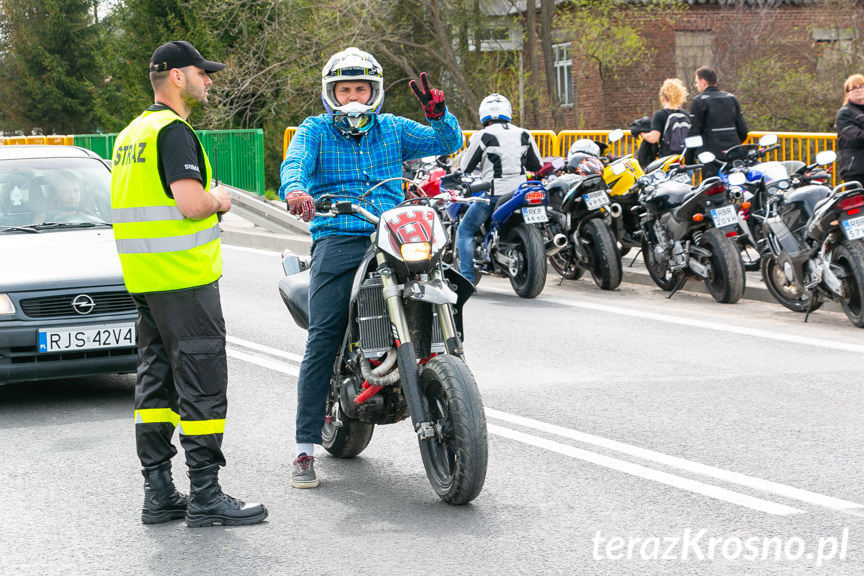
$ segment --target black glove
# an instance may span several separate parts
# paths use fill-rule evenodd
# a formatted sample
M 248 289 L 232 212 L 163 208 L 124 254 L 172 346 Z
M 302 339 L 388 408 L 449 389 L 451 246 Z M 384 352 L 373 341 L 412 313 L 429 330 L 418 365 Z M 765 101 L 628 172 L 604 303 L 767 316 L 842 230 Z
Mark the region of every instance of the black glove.
M 446 108 L 444 101 L 444 95 L 442 91 L 438 89 L 431 89 L 428 84 L 427 73 L 421 72 L 420 79 L 422 84 L 423 90 L 418 89 L 417 81 L 412 79 L 408 84 L 423 107 L 426 117 L 431 120 L 439 120 L 445 114 Z
M 643 116 L 643 117 L 633 121 L 630 126 L 631 135 L 635 137 L 643 133 L 646 133 L 650 131 L 650 125 L 651 121 L 648 116 Z

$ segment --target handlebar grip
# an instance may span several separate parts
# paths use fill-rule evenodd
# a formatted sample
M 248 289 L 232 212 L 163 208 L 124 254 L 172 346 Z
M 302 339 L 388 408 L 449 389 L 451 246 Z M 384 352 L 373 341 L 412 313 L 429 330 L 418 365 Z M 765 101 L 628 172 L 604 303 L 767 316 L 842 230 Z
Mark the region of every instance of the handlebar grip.
M 477 182 L 467 186 L 468 191 L 473 194 L 474 193 L 491 190 L 493 186 L 493 181 L 489 181 Z

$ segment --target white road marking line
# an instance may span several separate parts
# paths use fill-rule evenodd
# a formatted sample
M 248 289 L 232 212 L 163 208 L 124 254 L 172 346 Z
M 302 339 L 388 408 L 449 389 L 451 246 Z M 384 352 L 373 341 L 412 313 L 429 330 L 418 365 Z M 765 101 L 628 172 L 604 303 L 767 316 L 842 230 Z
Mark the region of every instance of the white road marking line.
M 302 356 L 278 349 L 229 335 L 226 338 L 227 342 L 250 350 L 254 352 L 260 352 L 269 354 L 277 357 L 286 359 L 299 364 L 302 360 Z
M 226 350 L 228 356 L 234 358 L 255 364 L 260 366 L 266 368 L 296 377 L 299 375 L 299 367 L 274 359 L 259 355 L 247 353 L 228 347 Z
M 485 408 L 488 416 L 570 438 L 705 475 L 799 500 L 854 514 L 861 505 L 704 465 L 603 438 L 514 415 L 489 408 Z M 517 441 L 549 450 L 643 478 L 772 514 L 779 515 L 799 514 L 805 511 L 675 475 L 545 439 L 493 424 L 487 424 L 489 432 Z M 247 353 L 228 347 L 227 352 L 229 356 L 296 377 L 299 373 L 299 367 L 260 355 Z M 279 357 L 293 359 L 301 358 L 295 355 L 234 337 L 229 337 L 233 344 L 242 343 L 245 347 L 265 353 L 276 352 Z
M 274 255 L 279 256 L 281 251 L 275 250 L 271 250 L 251 248 L 228 244 L 223 243 L 221 244 L 222 248 L 228 248 L 232 250 L 242 251 L 260 254 L 270 256 Z
M 515 415 L 486 407 L 486 415 L 492 418 L 611 450 L 709 477 L 719 480 L 778 495 L 787 498 L 831 509 L 842 511 L 861 510 L 864 505 L 849 501 L 832 497 L 782 484 L 718 468 L 602 437 Z
M 781 333 L 760 329 L 670 315 L 585 301 L 560 299 L 541 295 L 536 299 L 573 308 L 579 308 L 639 318 L 692 327 L 701 328 L 763 338 L 790 343 L 807 345 L 849 352 L 864 353 L 864 345 Z M 487 287 L 484 291 L 493 292 L 497 294 L 508 294 L 512 291 Z
M 743 494 L 726 489 L 628 462 L 531 435 L 493 424 L 487 424 L 488 432 L 513 440 L 632 475 L 716 499 L 774 515 L 788 515 L 805 513 L 805 511 L 781 504 Z

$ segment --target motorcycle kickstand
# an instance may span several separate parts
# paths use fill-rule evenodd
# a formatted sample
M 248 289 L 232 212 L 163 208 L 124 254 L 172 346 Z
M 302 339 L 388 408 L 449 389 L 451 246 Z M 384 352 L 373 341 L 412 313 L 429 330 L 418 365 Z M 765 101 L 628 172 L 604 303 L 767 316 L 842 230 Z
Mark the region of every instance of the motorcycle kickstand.
M 812 309 L 815 300 L 815 296 L 811 291 L 810 294 L 810 298 L 804 319 L 804 323 L 808 323 L 809 314 L 811 313 Z
M 636 260 L 642 252 L 642 248 L 640 247 L 638 251 L 636 253 L 634 257 L 628 267 L 632 267 L 634 264 Z
M 688 279 L 686 274 L 684 274 L 681 279 L 673 289 L 667 297 L 667 299 L 671 299 L 671 298 L 677 291 L 683 287 L 687 280 Z

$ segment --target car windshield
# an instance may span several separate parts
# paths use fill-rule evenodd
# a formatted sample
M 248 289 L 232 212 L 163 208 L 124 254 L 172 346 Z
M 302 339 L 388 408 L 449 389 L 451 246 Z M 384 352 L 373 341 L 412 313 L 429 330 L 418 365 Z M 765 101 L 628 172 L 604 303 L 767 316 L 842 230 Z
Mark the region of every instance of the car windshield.
M 43 229 L 111 224 L 110 194 L 110 172 L 100 160 L 92 158 L 50 158 L 24 159 L 0 160 L 0 231 L 27 228 Z

